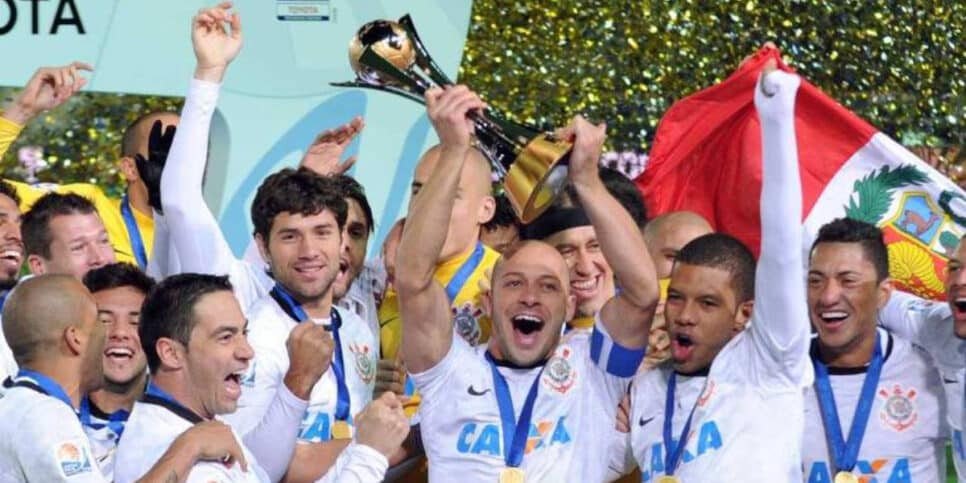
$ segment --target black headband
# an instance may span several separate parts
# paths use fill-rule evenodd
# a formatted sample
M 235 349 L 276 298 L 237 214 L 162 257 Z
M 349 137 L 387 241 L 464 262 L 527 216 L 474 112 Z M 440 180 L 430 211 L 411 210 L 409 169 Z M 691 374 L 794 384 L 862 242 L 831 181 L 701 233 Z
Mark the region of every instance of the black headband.
M 560 207 L 552 207 L 530 224 L 525 226 L 523 230 L 523 239 L 528 240 L 543 240 L 556 233 L 572 228 L 592 225 L 583 208 L 568 207 L 564 208 Z

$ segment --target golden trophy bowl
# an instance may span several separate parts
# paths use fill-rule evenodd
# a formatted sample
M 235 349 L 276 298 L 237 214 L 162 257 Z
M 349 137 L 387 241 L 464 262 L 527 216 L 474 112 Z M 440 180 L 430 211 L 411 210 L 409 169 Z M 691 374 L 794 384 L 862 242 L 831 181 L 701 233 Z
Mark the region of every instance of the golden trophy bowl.
M 567 183 L 567 164 L 572 147 L 569 142 L 557 139 L 553 135 L 509 120 L 488 108 L 485 112 L 471 113 L 479 149 L 486 156 L 504 184 L 505 192 L 519 219 L 524 223 L 530 223 L 546 210 Z M 424 105 L 424 92 L 430 88 L 454 85 L 431 58 L 420 40 L 409 14 L 397 20 L 377 20 L 364 24 L 350 41 L 349 60 L 356 77 L 354 81 L 333 83 L 334 86 L 367 88 L 393 93 Z

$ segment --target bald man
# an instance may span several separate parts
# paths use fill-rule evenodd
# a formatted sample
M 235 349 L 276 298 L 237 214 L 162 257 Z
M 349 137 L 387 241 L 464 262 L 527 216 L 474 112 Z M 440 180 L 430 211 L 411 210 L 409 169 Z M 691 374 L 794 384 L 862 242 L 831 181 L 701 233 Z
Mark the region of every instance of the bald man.
M 658 278 L 662 280 L 669 278 L 675 257 L 682 247 L 692 240 L 713 232 L 709 223 L 702 217 L 696 213 L 689 211 L 677 211 L 664 214 L 655 218 L 648 223 L 643 230 L 644 239 L 651 257 L 655 262 Z
M 93 458 L 91 449 L 76 412 L 81 399 L 89 392 L 99 388 L 104 380 L 101 357 L 105 341 L 103 324 L 97 320 L 97 308 L 93 297 L 79 281 L 69 275 L 40 275 L 22 282 L 10 296 L 3 310 L 3 332 L 20 368 L 10 389 L 0 403 L 0 481 L 11 482 L 43 481 L 92 482 L 106 481 Z M 182 475 L 198 460 L 241 454 L 227 427 L 220 424 L 211 424 L 185 433 L 144 479 L 151 481 Z

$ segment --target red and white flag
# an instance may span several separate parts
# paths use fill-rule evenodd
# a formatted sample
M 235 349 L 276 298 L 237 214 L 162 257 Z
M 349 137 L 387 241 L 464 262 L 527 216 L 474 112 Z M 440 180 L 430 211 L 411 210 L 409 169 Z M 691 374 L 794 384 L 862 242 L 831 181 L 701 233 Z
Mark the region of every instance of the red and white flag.
M 803 194 L 804 251 L 809 248 L 820 226 L 843 215 L 872 223 L 883 229 L 890 256 L 890 271 L 899 288 L 927 298 L 942 299 L 945 263 L 966 229 L 966 193 L 939 172 L 803 79 L 796 98 L 795 121 Z M 755 83 L 762 68 L 769 59 L 776 59 L 780 69 L 791 72 L 776 48 L 764 47 L 724 81 L 676 102 L 661 119 L 646 168 L 637 180 L 651 216 L 678 210 L 691 210 L 704 216 L 716 230 L 738 237 L 757 254 L 760 245 L 759 198 L 761 191 L 761 147 L 759 122 L 753 101 Z

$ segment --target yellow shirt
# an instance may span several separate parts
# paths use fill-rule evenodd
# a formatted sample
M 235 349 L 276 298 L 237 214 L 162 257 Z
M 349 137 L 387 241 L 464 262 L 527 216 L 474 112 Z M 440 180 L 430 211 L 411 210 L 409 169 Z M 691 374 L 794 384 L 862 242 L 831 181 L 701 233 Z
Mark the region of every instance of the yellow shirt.
M 134 254 L 130 237 L 120 210 L 120 200 L 107 197 L 100 188 L 92 184 L 80 183 L 55 186 L 50 189 L 46 189 L 6 179 L 16 188 L 18 195 L 21 199 L 20 208 L 22 212 L 26 211 L 42 196 L 49 191 L 78 194 L 92 201 L 106 227 L 117 261 L 137 264 Z M 154 229 L 152 217 L 131 208 L 143 242 L 146 255 L 150 259 L 153 241 Z M 0 157 L 1 159 L 24 127 L 0 116 Z
M 491 320 L 482 314 L 481 296 L 483 292 L 482 282 L 501 255 L 497 252 L 481 244 L 483 255 L 479 264 L 467 278 L 451 305 L 454 325 L 460 335 L 474 346 L 487 342 L 491 332 Z M 391 288 L 386 293 L 379 310 L 380 338 L 382 357 L 389 359 L 396 358 L 402 338 L 402 324 L 399 313 L 397 295 Z M 474 255 L 472 251 L 454 259 L 438 265 L 434 277 L 437 282 L 446 287 L 463 264 Z M 411 382 L 407 380 L 407 393 L 411 398 L 403 407 L 408 416 L 413 416 L 418 408 L 420 400 L 419 394 L 413 390 Z

